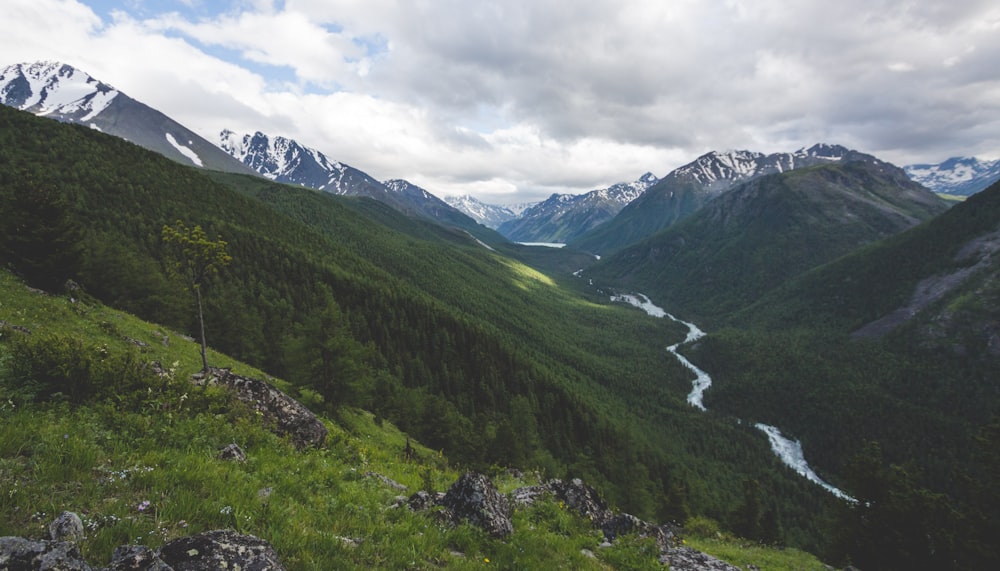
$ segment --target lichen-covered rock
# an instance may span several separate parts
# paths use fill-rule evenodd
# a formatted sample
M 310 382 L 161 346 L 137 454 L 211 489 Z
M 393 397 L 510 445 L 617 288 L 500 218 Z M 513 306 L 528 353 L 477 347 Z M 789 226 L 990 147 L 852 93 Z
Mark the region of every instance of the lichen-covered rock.
M 139 545 L 123 545 L 116 548 L 113 553 L 111 563 L 106 571 L 174 571 L 171 567 L 161 560 L 153 550 L 148 547 Z
M 85 535 L 82 520 L 76 513 L 68 511 L 63 511 L 50 523 L 49 528 L 50 538 L 55 541 L 78 541 L 84 539 Z
M 422 511 L 430 509 L 438 504 L 440 499 L 437 495 L 423 490 L 419 490 L 410 496 L 406 503 L 412 511 Z
M 237 398 L 261 414 L 265 422 L 274 426 L 278 434 L 290 436 L 293 443 L 300 448 L 321 446 L 327 435 L 327 429 L 317 417 L 302 404 L 264 381 L 240 376 L 233 373 L 227 369 L 211 368 L 194 376 L 193 381 L 198 384 L 218 384 L 231 390 Z
M 454 524 L 464 521 L 481 528 L 494 537 L 506 537 L 514 531 L 511 519 L 511 507 L 506 497 L 498 491 L 490 479 L 481 474 L 470 472 L 461 476 L 451 487 L 445 495 L 441 503 L 446 509 L 449 517 Z
M 30 540 L 18 537 L 0 537 L 0 570 L 7 571 L 91 571 L 91 567 L 84 561 L 78 548 L 75 543 L 63 541 Z
M 267 542 L 254 536 L 240 534 L 231 530 L 216 530 L 174 540 L 164 545 L 158 553 L 160 559 L 167 564 L 175 571 L 216 571 L 220 569 L 240 569 L 244 571 L 283 571 L 284 568 L 272 546 Z
M 363 476 L 366 478 L 373 478 L 380 481 L 389 487 L 402 492 L 408 488 L 406 486 L 384 475 L 372 471 L 368 471 Z

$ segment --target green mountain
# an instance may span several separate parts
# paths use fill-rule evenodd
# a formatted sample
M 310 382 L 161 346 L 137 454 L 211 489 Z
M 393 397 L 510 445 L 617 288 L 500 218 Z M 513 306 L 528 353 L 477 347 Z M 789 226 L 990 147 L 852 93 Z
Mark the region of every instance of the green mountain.
M 945 202 L 910 180 L 900 169 L 872 158 L 803 168 L 756 178 L 727 191 L 669 229 L 606 258 L 588 270 L 586 274 L 606 283 L 614 283 L 638 289 L 664 305 L 702 319 L 724 316 L 755 301 L 760 296 L 802 272 L 901 231 L 946 210 Z

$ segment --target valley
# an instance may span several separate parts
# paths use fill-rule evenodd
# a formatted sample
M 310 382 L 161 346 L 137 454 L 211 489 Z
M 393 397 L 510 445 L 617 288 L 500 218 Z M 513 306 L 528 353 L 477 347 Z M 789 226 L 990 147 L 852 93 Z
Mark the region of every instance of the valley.
M 324 526 L 377 538 L 350 561 L 357 566 L 399 566 L 407 555 L 389 546 L 429 524 L 406 509 L 385 516 L 389 490 L 374 491 L 353 472 L 370 464 L 427 491 L 443 488 L 465 470 L 481 471 L 514 486 L 581 477 L 622 513 L 747 542 L 805 549 L 832 564 L 867 569 L 984 569 L 997 560 L 996 424 L 1000 414 L 996 361 L 1000 353 L 1000 263 L 995 254 L 1000 217 L 1000 185 L 985 186 L 958 204 L 946 202 L 889 162 L 844 147 L 820 144 L 791 153 L 711 152 L 659 178 L 651 175 L 577 196 L 561 194 L 522 210 L 494 210 L 495 230 L 428 191 L 403 179 L 380 180 L 287 138 L 225 131 L 217 148 L 120 93 L 69 106 L 52 83 L 48 107 L 20 82 L 3 93 L 33 113 L 0 106 L 0 258 L 6 295 L 0 302 L 0 427 L 14 444 L 2 448 L 3 483 L 37 503 L 52 486 L 47 513 L 85 486 L 88 512 L 107 502 L 109 513 L 130 523 L 104 523 L 89 549 L 106 559 L 112 547 L 156 522 L 134 517 L 134 504 L 161 503 L 171 525 L 154 543 L 181 534 L 180 520 L 202 529 L 227 524 L 267 536 L 297 568 L 315 568 L 316 557 L 343 557 L 344 546 L 317 531 Z M 318 451 L 292 456 L 245 411 L 214 392 L 144 375 L 152 360 L 177 362 L 186 378 L 198 371 L 191 347 L 178 341 L 200 329 L 188 292 L 171 271 L 162 229 L 178 222 L 204 230 L 209 240 L 224 243 L 233 262 L 204 284 L 204 325 L 213 362 L 274 382 L 324 418 L 334 440 Z M 542 529 L 503 547 L 469 529 L 431 531 L 414 566 L 461 566 L 452 550 L 514 564 L 525 546 L 539 565 L 580 564 L 580 549 L 598 549 L 581 525 L 553 503 L 521 517 Z M 187 479 L 175 466 L 189 462 L 223 481 L 244 479 L 243 494 L 275 486 L 295 500 L 283 515 L 266 502 L 233 499 L 218 485 Z M 96 472 L 125 464 L 165 470 L 122 491 L 84 483 Z M 201 464 L 225 436 L 263 454 L 245 470 Z M 38 528 L 33 508 L 12 493 L 0 501 L 0 536 Z M 50 76 L 106 96 L 112 89 L 67 66 L 48 66 Z M 326 485 L 334 490 L 336 519 L 308 513 Z M 20 422 L 47 432 L 36 456 L 17 427 Z M 59 431 L 66 436 L 66 471 L 42 463 L 59 448 Z M 200 512 L 176 481 L 211 498 Z M 397 452 L 412 439 L 422 462 L 402 461 Z M 548 559 L 541 544 L 555 541 L 569 559 Z M 215 512 L 239 504 L 244 521 Z M 302 486 L 274 476 L 279 472 L 302 474 Z M 594 566 L 624 561 L 610 554 Z

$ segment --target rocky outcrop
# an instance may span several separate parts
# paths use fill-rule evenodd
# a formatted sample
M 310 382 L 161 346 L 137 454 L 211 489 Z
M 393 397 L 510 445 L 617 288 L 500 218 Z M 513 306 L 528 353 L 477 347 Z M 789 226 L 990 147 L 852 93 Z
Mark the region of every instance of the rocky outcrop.
M 157 554 L 153 550 L 148 547 L 140 545 L 123 545 L 115 549 L 113 553 L 111 563 L 106 571 L 174 571 L 171 567 L 161 560 Z
M 507 497 L 500 493 L 490 479 L 482 474 L 470 472 L 461 476 L 449 489 L 440 503 L 445 508 L 447 517 L 454 523 L 464 521 L 481 528 L 494 537 L 504 538 L 514 532 L 511 520 L 511 507 Z
M 280 571 L 284 569 L 271 545 L 267 542 L 254 536 L 240 534 L 231 530 L 215 530 L 175 540 L 164 545 L 158 553 L 160 559 L 175 571 L 213 571 L 221 569 L 241 569 L 247 571 Z
M 317 417 L 303 405 L 266 382 L 233 374 L 229 369 L 211 368 L 195 375 L 192 379 L 196 384 L 216 384 L 228 388 L 240 400 L 262 415 L 264 422 L 273 426 L 278 434 L 289 436 L 294 444 L 299 448 L 318 447 L 322 445 L 327 435 L 327 429 Z
M 219 458 L 222 460 L 231 461 L 239 463 L 246 462 L 247 456 L 244 450 L 240 446 L 235 443 L 231 443 L 222 449 L 219 453 Z
M 739 568 L 704 553 L 688 547 L 674 547 L 664 551 L 661 557 L 661 563 L 668 564 L 671 571 L 743 571 Z

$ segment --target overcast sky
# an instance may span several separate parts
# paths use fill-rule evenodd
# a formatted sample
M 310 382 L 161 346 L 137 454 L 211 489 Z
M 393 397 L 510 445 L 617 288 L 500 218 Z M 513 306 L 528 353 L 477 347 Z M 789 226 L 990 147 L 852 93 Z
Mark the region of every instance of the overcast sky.
M 1000 158 L 1000 2 L 993 0 L 325 0 L 3 0 L 0 65 L 43 60 L 64 61 L 162 111 L 215 143 L 220 129 L 286 136 L 381 179 L 404 178 L 440 196 L 466 193 L 498 203 L 541 199 L 554 192 L 578 193 L 637 178 L 648 170 L 660 176 L 710 150 L 792 151 L 819 142 L 842 144 L 898 164 L 941 161 L 956 154 Z

